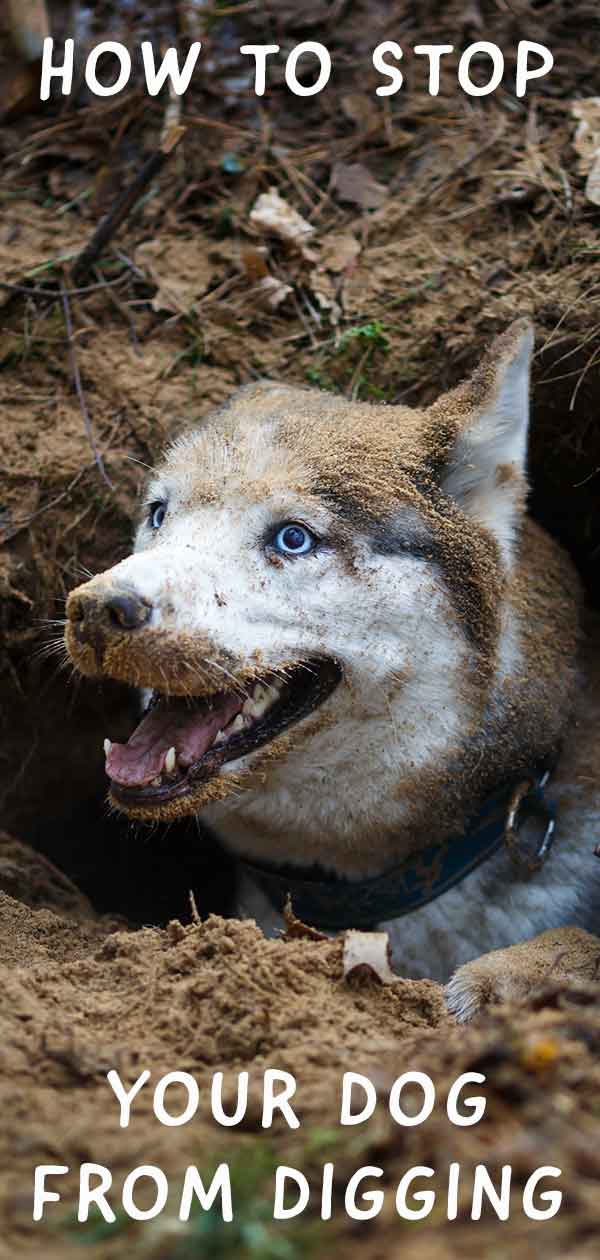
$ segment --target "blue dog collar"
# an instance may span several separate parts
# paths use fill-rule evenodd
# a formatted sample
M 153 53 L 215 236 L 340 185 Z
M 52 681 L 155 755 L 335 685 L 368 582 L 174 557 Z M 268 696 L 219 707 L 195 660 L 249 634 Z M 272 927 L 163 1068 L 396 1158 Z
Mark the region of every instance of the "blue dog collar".
M 305 923 L 324 930 L 372 929 L 379 923 L 403 916 L 429 903 L 453 887 L 504 845 L 525 873 L 532 874 L 542 866 L 549 854 L 554 837 L 556 807 L 544 797 L 549 774 L 547 770 L 503 788 L 488 798 L 466 834 L 430 845 L 382 875 L 362 880 L 351 880 L 325 876 L 317 867 L 314 877 L 307 872 L 241 860 L 239 865 L 263 891 L 276 909 L 281 912 L 290 898 L 294 914 Z M 519 832 L 524 819 L 537 818 L 542 826 L 542 836 L 533 854 L 526 854 L 520 842 Z

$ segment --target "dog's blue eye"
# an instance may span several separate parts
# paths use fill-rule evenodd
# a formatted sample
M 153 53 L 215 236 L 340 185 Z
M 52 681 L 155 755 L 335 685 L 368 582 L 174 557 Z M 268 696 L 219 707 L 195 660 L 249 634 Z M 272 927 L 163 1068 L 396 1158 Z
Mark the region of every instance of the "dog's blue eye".
M 295 523 L 291 523 L 282 527 L 275 536 L 274 545 L 278 551 L 287 555 L 301 555 L 306 554 L 313 550 L 317 540 L 305 527 Z
M 166 515 L 167 507 L 166 503 L 160 501 L 151 504 L 149 510 L 149 521 L 150 527 L 154 530 L 158 530 L 161 526 Z

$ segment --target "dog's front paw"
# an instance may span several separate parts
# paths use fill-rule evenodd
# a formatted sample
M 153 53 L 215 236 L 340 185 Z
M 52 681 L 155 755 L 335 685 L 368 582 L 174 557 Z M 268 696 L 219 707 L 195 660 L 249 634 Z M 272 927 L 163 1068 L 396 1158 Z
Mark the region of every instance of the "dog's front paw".
M 548 931 L 526 942 L 504 949 L 493 951 L 458 968 L 446 987 L 445 995 L 448 1008 L 460 1022 L 467 1022 L 488 1006 L 502 1002 L 523 1000 L 535 989 L 550 979 L 569 979 L 587 982 L 600 979 L 600 939 L 581 929 L 572 927 Z

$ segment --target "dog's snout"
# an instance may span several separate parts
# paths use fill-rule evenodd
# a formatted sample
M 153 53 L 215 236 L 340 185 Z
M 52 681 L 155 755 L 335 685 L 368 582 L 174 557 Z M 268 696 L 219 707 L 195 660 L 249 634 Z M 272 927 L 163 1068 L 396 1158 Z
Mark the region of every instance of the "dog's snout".
M 99 585 L 92 582 L 72 594 L 67 603 L 67 616 L 78 641 L 82 643 L 90 642 L 98 647 L 113 634 L 120 632 L 132 632 L 144 626 L 150 619 L 152 612 L 152 604 L 133 589 L 121 586 Z
M 147 622 L 151 613 L 151 605 L 136 592 L 130 591 L 126 592 L 115 592 L 106 600 L 105 605 L 106 612 L 113 625 L 128 630 L 135 630 Z

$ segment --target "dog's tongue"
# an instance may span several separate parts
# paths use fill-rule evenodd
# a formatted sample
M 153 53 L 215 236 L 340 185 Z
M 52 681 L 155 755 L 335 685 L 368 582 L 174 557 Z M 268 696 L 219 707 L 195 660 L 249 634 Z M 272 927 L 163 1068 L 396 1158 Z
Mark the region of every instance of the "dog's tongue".
M 185 768 L 200 759 L 212 744 L 216 735 L 241 711 L 243 699 L 229 692 L 216 697 L 211 708 L 189 709 L 182 703 L 161 701 L 142 720 L 126 744 L 113 743 L 106 758 L 106 772 L 113 781 L 128 786 L 144 786 L 162 773 L 168 749 L 175 747 L 179 764 Z

